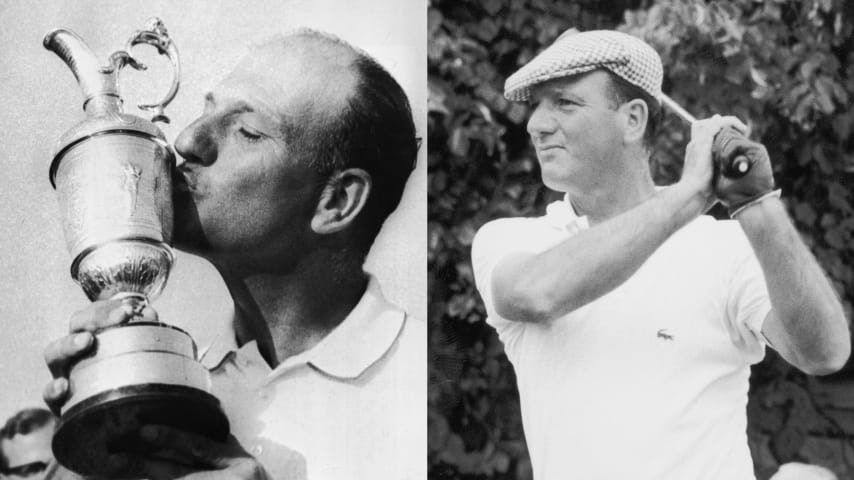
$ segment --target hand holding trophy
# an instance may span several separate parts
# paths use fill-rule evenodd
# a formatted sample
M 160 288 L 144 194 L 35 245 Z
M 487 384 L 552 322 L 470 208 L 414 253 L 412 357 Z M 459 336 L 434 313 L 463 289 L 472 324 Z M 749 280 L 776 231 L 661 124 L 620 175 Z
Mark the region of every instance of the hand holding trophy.
M 43 46 L 54 52 L 70 67 L 83 92 L 86 118 L 60 137 L 50 169 L 50 178 L 58 194 L 65 239 L 72 257 L 71 274 L 91 301 L 120 299 L 138 312 L 162 292 L 175 258 L 169 244 L 172 234 L 172 200 L 171 171 L 176 159 L 162 132 L 151 122 L 168 120 L 162 110 L 177 93 L 180 71 L 177 50 L 159 19 L 151 19 L 147 29 L 134 33 L 125 49 L 112 53 L 107 66 L 101 66 L 93 53 L 76 34 L 59 28 L 46 35 Z M 210 392 L 210 378 L 206 369 L 196 360 L 196 345 L 189 335 L 177 327 L 136 317 L 127 323 L 97 331 L 93 351 L 70 367 L 69 392 L 53 441 L 54 456 L 66 467 L 82 475 L 109 475 L 113 478 L 138 478 L 132 467 L 121 472 L 105 471 L 111 454 L 135 450 L 140 427 L 147 424 L 168 425 L 222 441 L 228 436 L 229 424 L 216 398 Z M 146 68 L 131 56 L 130 48 L 142 42 L 154 46 L 171 60 L 175 71 L 170 91 L 160 103 L 139 106 L 155 114 L 151 121 L 123 112 L 117 77 L 122 67 Z

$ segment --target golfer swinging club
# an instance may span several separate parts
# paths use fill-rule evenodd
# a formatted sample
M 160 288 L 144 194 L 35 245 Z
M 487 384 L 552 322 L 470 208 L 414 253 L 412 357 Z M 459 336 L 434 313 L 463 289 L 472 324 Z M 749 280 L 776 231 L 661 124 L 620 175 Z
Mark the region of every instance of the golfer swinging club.
M 761 361 L 767 345 L 806 374 L 828 374 L 841 368 L 850 354 L 850 338 L 842 307 L 825 275 L 795 231 L 776 190 L 766 148 L 742 136 L 715 143 L 715 135 L 728 126 L 745 133 L 745 124 L 732 116 L 718 116 L 693 122 L 681 180 L 665 188 L 655 188 L 649 168 L 650 145 L 661 116 L 662 63 L 655 50 L 637 38 L 611 30 L 566 34 L 506 80 L 505 96 L 512 101 L 529 101 L 533 110 L 527 125 L 546 187 L 566 193 L 564 200 L 550 204 L 542 217 L 498 219 L 487 224 L 477 233 L 472 252 L 476 280 L 488 314 L 487 322 L 496 329 L 517 374 L 524 427 L 535 479 L 754 479 L 746 435 L 746 408 L 750 365 Z M 713 175 L 712 146 L 725 158 L 747 157 L 750 169 L 740 178 Z M 719 221 L 703 214 L 717 200 L 727 208 L 732 220 Z

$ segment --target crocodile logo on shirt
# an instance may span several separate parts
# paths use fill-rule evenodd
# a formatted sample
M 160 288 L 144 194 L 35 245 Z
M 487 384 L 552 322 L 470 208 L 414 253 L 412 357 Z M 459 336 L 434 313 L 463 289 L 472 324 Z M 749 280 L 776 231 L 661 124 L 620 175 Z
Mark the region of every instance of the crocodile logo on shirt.
M 668 341 L 672 341 L 674 340 L 674 336 L 670 333 L 669 333 L 667 329 L 659 329 L 657 332 L 656 337 L 660 339 Z

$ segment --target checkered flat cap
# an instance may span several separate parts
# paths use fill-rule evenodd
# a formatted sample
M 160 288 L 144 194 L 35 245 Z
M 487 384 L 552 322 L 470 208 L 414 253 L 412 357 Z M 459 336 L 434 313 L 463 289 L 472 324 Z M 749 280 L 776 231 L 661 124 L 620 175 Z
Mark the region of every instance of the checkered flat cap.
M 531 97 L 530 87 L 549 80 L 584 73 L 600 68 L 606 69 L 647 92 L 656 100 L 660 101 L 663 70 L 660 56 L 651 46 L 636 37 L 620 32 L 608 30 L 599 30 L 580 32 L 571 29 L 561 35 L 557 40 L 506 80 L 504 95 L 510 101 L 526 101 Z

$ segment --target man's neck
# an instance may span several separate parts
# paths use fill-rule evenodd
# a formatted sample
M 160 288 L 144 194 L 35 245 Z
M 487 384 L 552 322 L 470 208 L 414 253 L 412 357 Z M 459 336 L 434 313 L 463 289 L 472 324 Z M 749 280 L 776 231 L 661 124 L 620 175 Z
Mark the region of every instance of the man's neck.
M 261 354 L 273 368 L 287 358 L 301 353 L 314 347 L 345 319 L 361 298 L 367 286 L 367 277 L 360 267 L 346 270 L 336 263 L 328 254 L 304 259 L 294 270 L 284 274 L 264 273 L 249 275 L 242 278 L 229 278 L 228 274 L 223 272 L 223 276 L 235 302 L 235 333 L 238 346 L 256 339 Z
M 586 185 L 577 191 L 568 192 L 570 201 L 577 214 L 588 216 L 588 222 L 592 225 L 603 222 L 635 207 L 655 194 L 655 185 L 650 174 L 647 161 L 633 163 L 634 167 L 623 172 L 618 176 L 596 185 Z

